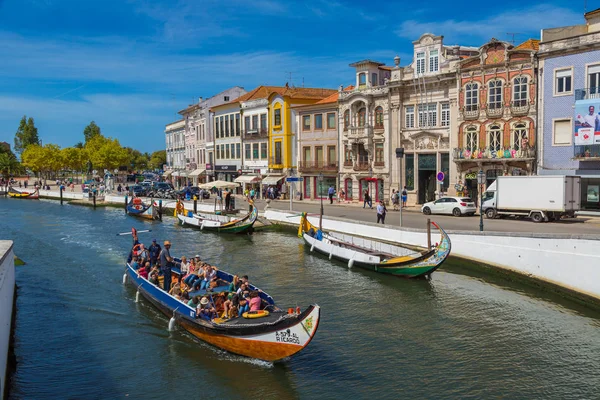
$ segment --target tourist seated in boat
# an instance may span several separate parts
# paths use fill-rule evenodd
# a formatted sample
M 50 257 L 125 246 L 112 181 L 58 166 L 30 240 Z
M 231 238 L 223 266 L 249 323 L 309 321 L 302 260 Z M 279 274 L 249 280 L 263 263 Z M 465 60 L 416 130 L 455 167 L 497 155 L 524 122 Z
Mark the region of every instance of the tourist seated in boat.
M 259 311 L 261 308 L 261 299 L 257 290 L 250 292 L 250 299 L 249 303 L 250 311 Z
M 192 259 L 192 261 L 190 265 L 188 273 L 184 278 L 184 282 L 188 287 L 192 287 L 194 283 L 195 282 L 199 279 L 198 270 L 199 268 Z
M 204 278 L 199 282 L 201 283 L 196 282 L 194 285 L 194 289 L 197 290 L 198 286 L 200 290 L 205 290 L 213 286 L 210 285 L 217 280 L 217 275 L 216 271 L 213 266 L 209 265 L 208 264 L 204 274 Z
M 210 321 L 218 316 L 216 310 L 213 305 L 210 304 L 209 298 L 205 296 L 200 300 L 200 304 L 197 308 L 197 317 Z
M 190 264 L 186 257 L 184 256 L 181 257 L 181 261 L 180 268 L 181 274 L 186 275 L 189 271 Z
M 148 251 L 143 244 L 138 245 L 140 246 L 138 252 L 138 261 L 139 259 L 141 265 L 145 265 L 145 262 L 151 259 Z
M 132 259 L 130 266 L 135 270 L 137 270 L 141 267 L 140 266 L 139 260 L 137 256 L 134 256 Z
M 150 270 L 150 262 L 146 262 L 146 265 L 143 266 L 138 269 L 138 275 L 146 279 L 148 279 L 148 275 Z
M 200 296 L 193 296 L 187 303 L 188 306 L 193 308 L 195 309 L 199 306 L 200 300 Z
M 148 280 L 153 284 L 158 286 L 159 282 L 159 276 L 158 271 L 154 270 L 150 273 Z
M 184 292 L 181 281 L 181 276 L 178 276 L 177 280 L 174 282 L 169 292 L 169 294 L 173 296 L 178 297 Z
M 242 282 L 239 278 L 238 275 L 234 275 L 232 281 L 229 286 L 228 291 L 231 292 L 237 292 Z
M 235 294 L 236 293 L 232 292 L 227 295 L 227 300 L 224 301 L 223 306 L 222 318 L 225 319 L 229 319 L 237 317 L 238 313 L 238 309 L 236 305 L 233 304 L 233 298 Z
M 238 311 L 238 315 L 242 315 L 245 312 L 249 311 L 250 309 L 249 303 L 250 299 L 249 291 L 245 290 L 247 291 L 245 291 L 241 293 L 236 293 L 232 299 L 232 301 L 233 305 L 237 307 Z

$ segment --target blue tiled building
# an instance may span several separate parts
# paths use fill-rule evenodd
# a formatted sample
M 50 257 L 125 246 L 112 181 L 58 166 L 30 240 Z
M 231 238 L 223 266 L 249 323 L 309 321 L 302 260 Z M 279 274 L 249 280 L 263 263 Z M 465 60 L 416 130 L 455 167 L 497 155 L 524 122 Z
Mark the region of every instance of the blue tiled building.
M 538 175 L 578 175 L 582 177 L 582 208 L 589 210 L 600 210 L 600 132 L 596 136 L 593 131 L 600 131 L 599 126 L 596 121 L 600 122 L 600 9 L 585 14 L 585 24 L 543 30 L 538 54 L 539 66 L 539 86 L 538 141 Z

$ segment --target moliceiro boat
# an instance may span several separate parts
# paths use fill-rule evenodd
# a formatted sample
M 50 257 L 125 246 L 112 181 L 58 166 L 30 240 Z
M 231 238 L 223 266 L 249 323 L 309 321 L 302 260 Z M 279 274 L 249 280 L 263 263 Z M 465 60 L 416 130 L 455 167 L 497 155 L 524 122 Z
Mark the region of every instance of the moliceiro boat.
M 32 191 L 34 192 L 28 191 L 18 190 L 11 187 L 10 187 L 8 191 L 8 196 L 13 197 L 11 198 L 32 199 L 38 199 L 39 197 L 39 192 L 38 190 Z
M 159 214 L 156 206 L 153 200 L 148 204 L 144 203 L 140 197 L 136 197 L 131 198 L 126 207 L 127 214 L 141 218 L 155 220 L 159 219 Z
M 182 203 L 176 210 L 176 214 L 182 225 L 190 225 L 204 230 L 228 233 L 243 233 L 251 230 L 258 217 L 258 209 L 251 200 L 248 214 L 240 218 L 230 218 L 226 216 L 209 214 L 194 214 L 190 211 L 186 211 L 182 206 Z
M 449 255 L 451 250 L 451 242 L 445 231 L 434 222 L 430 222 L 440 233 L 440 241 L 434 246 L 421 251 L 416 251 L 405 247 L 378 242 L 370 239 L 339 233 L 325 233 L 309 222 L 306 213 L 303 212 L 299 228 L 298 235 L 304 239 L 311 251 L 315 250 L 321 253 L 348 263 L 349 268 L 355 265 L 362 268 L 378 272 L 410 278 L 426 277 L 432 274 L 446 259 Z
M 260 290 L 261 311 L 248 313 L 228 319 L 218 318 L 207 319 L 193 307 L 188 306 L 187 302 L 169 294 L 140 275 L 131 265 L 127 264 L 124 279 L 137 288 L 136 300 L 140 294 L 170 318 L 169 327 L 176 323 L 197 338 L 219 348 L 235 354 L 271 362 L 283 360 L 297 353 L 306 347 L 314 337 L 320 321 L 320 307 L 315 304 L 302 311 L 298 308 L 285 311 L 277 307 L 272 297 Z M 202 296 L 202 301 L 209 299 L 209 305 L 218 309 L 219 297 L 225 297 L 233 278 L 232 274 L 217 270 L 217 286 L 208 290 L 200 290 L 189 293 L 189 297 Z M 173 269 L 173 283 L 177 280 L 180 270 Z M 251 290 L 258 290 L 254 286 L 250 285 Z

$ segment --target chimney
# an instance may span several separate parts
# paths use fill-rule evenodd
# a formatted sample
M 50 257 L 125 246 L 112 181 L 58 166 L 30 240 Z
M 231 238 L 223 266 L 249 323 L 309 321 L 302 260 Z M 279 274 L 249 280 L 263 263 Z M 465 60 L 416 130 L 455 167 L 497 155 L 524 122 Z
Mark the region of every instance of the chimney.
M 199 97 L 198 103 L 200 103 L 204 100 L 203 99 L 202 97 Z

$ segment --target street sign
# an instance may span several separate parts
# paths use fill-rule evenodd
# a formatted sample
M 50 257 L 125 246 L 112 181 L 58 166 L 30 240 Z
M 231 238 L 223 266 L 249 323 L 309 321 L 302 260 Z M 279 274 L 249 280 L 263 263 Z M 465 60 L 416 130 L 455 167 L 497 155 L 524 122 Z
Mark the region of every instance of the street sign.
M 436 176 L 438 181 L 439 182 L 443 182 L 445 177 L 445 176 L 444 172 L 440 172 L 442 171 L 438 172 Z
M 303 177 L 287 177 L 286 180 L 286 182 L 294 182 L 303 181 Z

